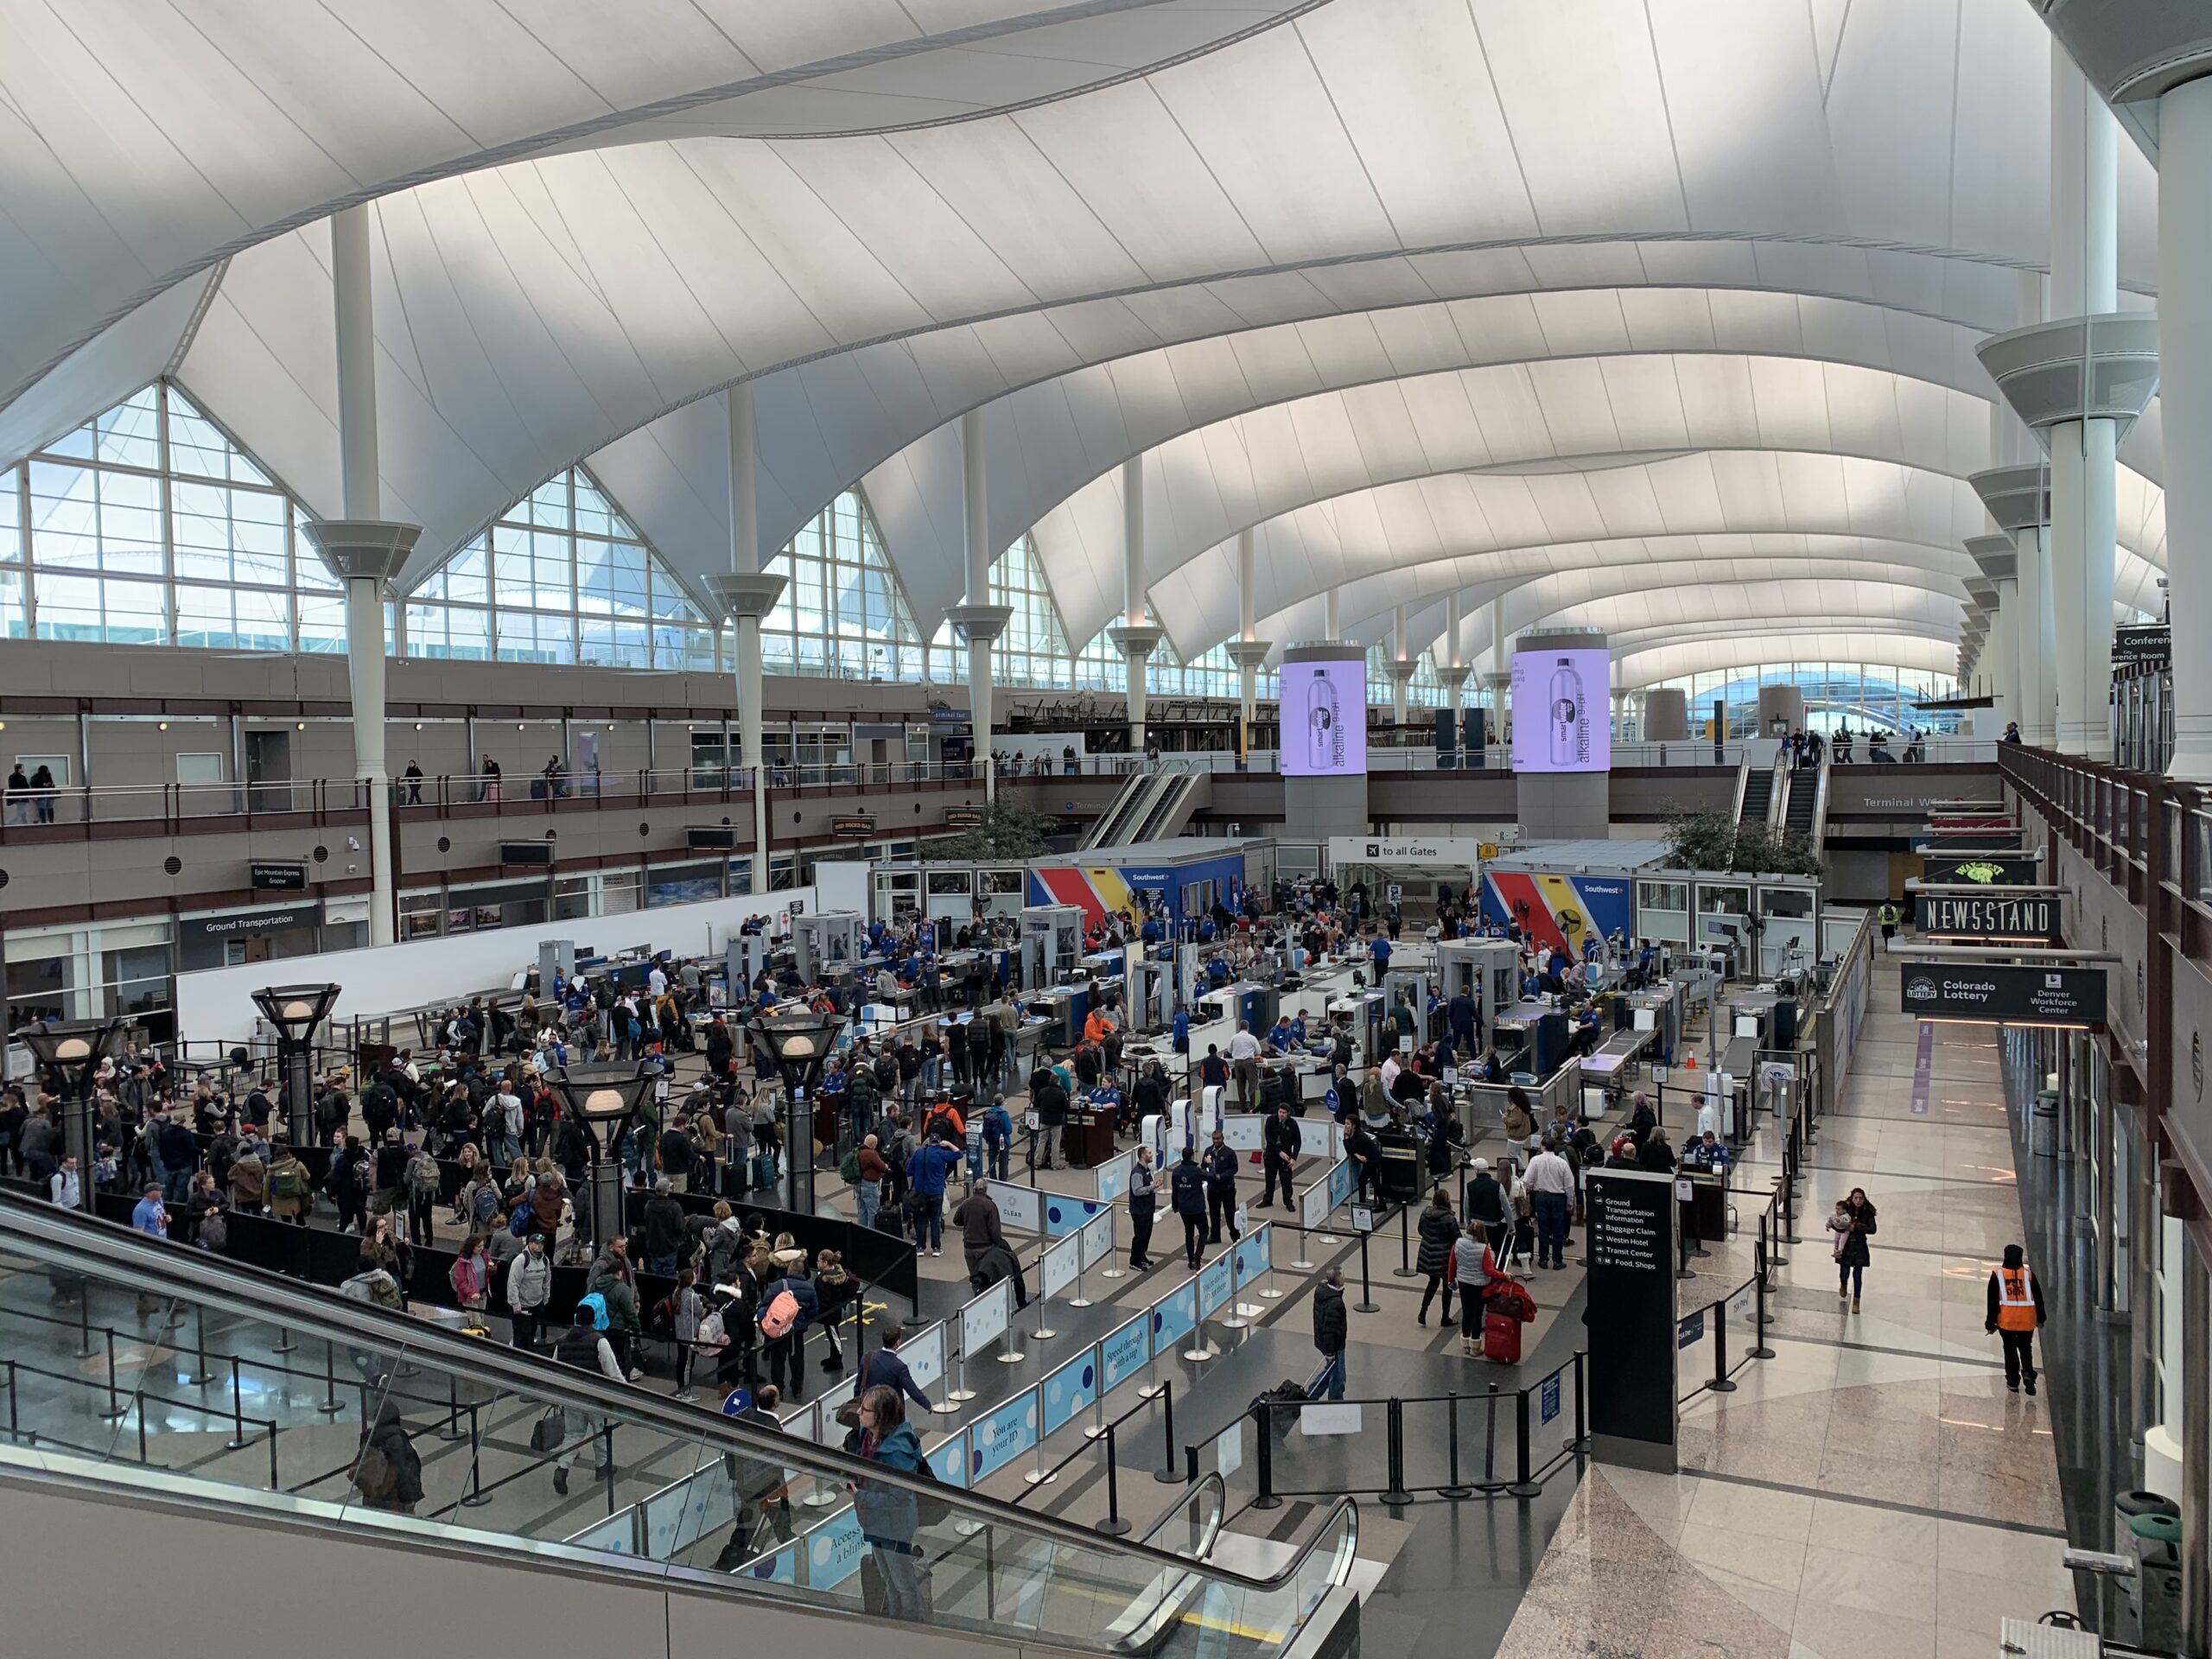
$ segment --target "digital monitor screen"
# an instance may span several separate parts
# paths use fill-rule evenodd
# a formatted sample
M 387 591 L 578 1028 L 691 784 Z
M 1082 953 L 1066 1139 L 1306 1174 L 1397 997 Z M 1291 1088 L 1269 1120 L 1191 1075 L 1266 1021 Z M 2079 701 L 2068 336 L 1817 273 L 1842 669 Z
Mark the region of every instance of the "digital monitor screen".
M 1611 661 L 1608 649 L 1559 649 L 1539 646 L 1516 653 L 1511 668 L 1512 760 L 1516 772 L 1603 772 L 1610 769 L 1611 735 L 1609 713 Z
M 1285 662 L 1280 670 L 1281 770 L 1287 776 L 1329 776 L 1363 774 L 1366 769 L 1366 683 L 1364 659 Z

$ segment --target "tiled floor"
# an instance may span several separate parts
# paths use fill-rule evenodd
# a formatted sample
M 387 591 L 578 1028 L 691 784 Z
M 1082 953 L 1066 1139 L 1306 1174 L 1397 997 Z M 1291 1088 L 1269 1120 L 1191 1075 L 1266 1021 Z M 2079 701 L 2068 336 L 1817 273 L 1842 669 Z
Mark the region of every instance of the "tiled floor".
M 1719 1659 L 1940 1659 L 1993 1652 L 1998 1618 L 2074 1606 L 2047 1401 L 2007 1393 L 1993 1340 L 1983 1332 L 1986 1278 L 2004 1245 L 2024 1239 L 1995 1032 L 1936 1027 L 1928 1090 L 1915 1097 L 1916 1021 L 1898 1013 L 1896 970 L 1880 962 L 1851 1077 L 1808 1155 L 1797 1245 L 1786 1248 L 1766 1334 L 1777 1357 L 1744 1368 L 1734 1394 L 1699 1395 L 1683 1411 L 1676 1476 L 1593 1466 L 1576 1492 L 1498 1651 L 1510 1659 L 1571 1654 Z M 1865 1188 L 1880 1211 L 1861 1313 L 1838 1298 L 1822 1218 L 1853 1186 Z M 1745 1178 L 1770 1183 L 1779 1165 L 1773 1149 L 1755 1151 Z

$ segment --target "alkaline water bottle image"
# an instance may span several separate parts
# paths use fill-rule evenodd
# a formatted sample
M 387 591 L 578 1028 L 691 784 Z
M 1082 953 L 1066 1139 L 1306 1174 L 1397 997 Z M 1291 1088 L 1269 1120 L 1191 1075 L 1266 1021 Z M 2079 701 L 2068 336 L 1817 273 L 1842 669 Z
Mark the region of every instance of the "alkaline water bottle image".
M 1550 728 L 1550 759 L 1554 766 L 1564 768 L 1573 766 L 1579 760 L 1577 741 L 1580 715 L 1582 709 L 1582 686 L 1580 677 L 1567 657 L 1560 657 L 1551 677 L 1549 690 Z
M 1307 721 L 1311 765 L 1316 772 L 1329 772 L 1340 768 L 1344 747 L 1339 725 L 1339 708 L 1336 690 L 1325 669 L 1316 671 L 1307 692 Z

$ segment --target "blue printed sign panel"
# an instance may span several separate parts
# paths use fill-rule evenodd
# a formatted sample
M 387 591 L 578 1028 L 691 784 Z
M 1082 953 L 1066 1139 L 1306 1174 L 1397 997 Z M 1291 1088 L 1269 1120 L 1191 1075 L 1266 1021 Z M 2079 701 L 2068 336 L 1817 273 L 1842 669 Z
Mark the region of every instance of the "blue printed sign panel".
M 1079 1356 L 1046 1377 L 1043 1385 L 1043 1433 L 1048 1436 L 1097 1401 L 1099 1374 L 1096 1350 Z
M 1236 1288 L 1242 1289 L 1257 1280 L 1268 1266 L 1268 1254 L 1272 1228 L 1270 1224 L 1239 1240 L 1232 1254 L 1234 1282 Z
M 797 1584 L 799 1547 L 793 1543 L 773 1554 L 754 1561 L 747 1570 L 749 1576 L 759 1581 L 791 1585 Z
M 1548 1425 L 1559 1417 L 1561 1408 L 1560 1378 L 1555 1375 L 1544 1382 L 1540 1389 L 1540 1425 Z
M 1705 1326 L 1705 1316 L 1701 1311 L 1682 1319 L 1678 1326 L 1678 1351 L 1692 1346 L 1703 1337 Z
M 1058 1238 L 1077 1231 L 1095 1216 L 1101 1212 L 1102 1206 L 1092 1202 L 1048 1194 L 1045 1203 L 1044 1231 L 1047 1237 Z
M 1146 1313 L 1108 1335 L 1099 1345 L 1103 1389 L 1109 1391 L 1143 1370 L 1151 1353 L 1148 1338 L 1153 1315 Z
M 950 1437 L 925 1455 L 942 1483 L 964 1489 L 968 1480 L 968 1435 L 964 1430 Z
M 866 1544 L 857 1516 L 849 1507 L 827 1520 L 807 1537 L 807 1584 L 813 1588 L 828 1588 L 837 1585 L 857 1570 Z
M 983 1479 L 1038 1443 L 1038 1392 L 1033 1389 L 973 1422 L 969 1426 L 971 1482 Z
M 1354 1169 L 1350 1160 L 1346 1160 L 1331 1167 L 1328 1179 L 1328 1192 L 1332 1209 L 1340 1206 L 1351 1198 L 1354 1188 Z
M 1233 1292 L 1232 1259 L 1226 1255 L 1202 1269 L 1198 1281 L 1199 1311 L 1201 1316 L 1210 1316 L 1228 1302 Z
M 1154 1305 L 1153 1314 L 1153 1345 L 1155 1352 L 1166 1352 L 1174 1343 L 1194 1329 L 1197 1320 L 1197 1283 L 1193 1280 Z

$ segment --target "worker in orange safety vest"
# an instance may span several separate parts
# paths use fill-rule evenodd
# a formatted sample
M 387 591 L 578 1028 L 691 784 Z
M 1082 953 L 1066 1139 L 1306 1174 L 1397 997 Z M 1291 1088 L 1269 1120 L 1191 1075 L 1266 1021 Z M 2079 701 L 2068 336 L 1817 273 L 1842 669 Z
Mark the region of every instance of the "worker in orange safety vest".
M 2002 1266 L 1992 1273 L 1988 1280 L 1986 1330 L 2000 1336 L 2008 1389 L 2016 1393 L 2024 1386 L 2028 1395 L 2035 1395 L 2037 1375 L 2033 1363 L 2032 1346 L 2034 1333 L 2047 1316 L 2039 1283 L 2025 1265 L 2023 1248 L 2016 1244 L 2005 1247 Z

